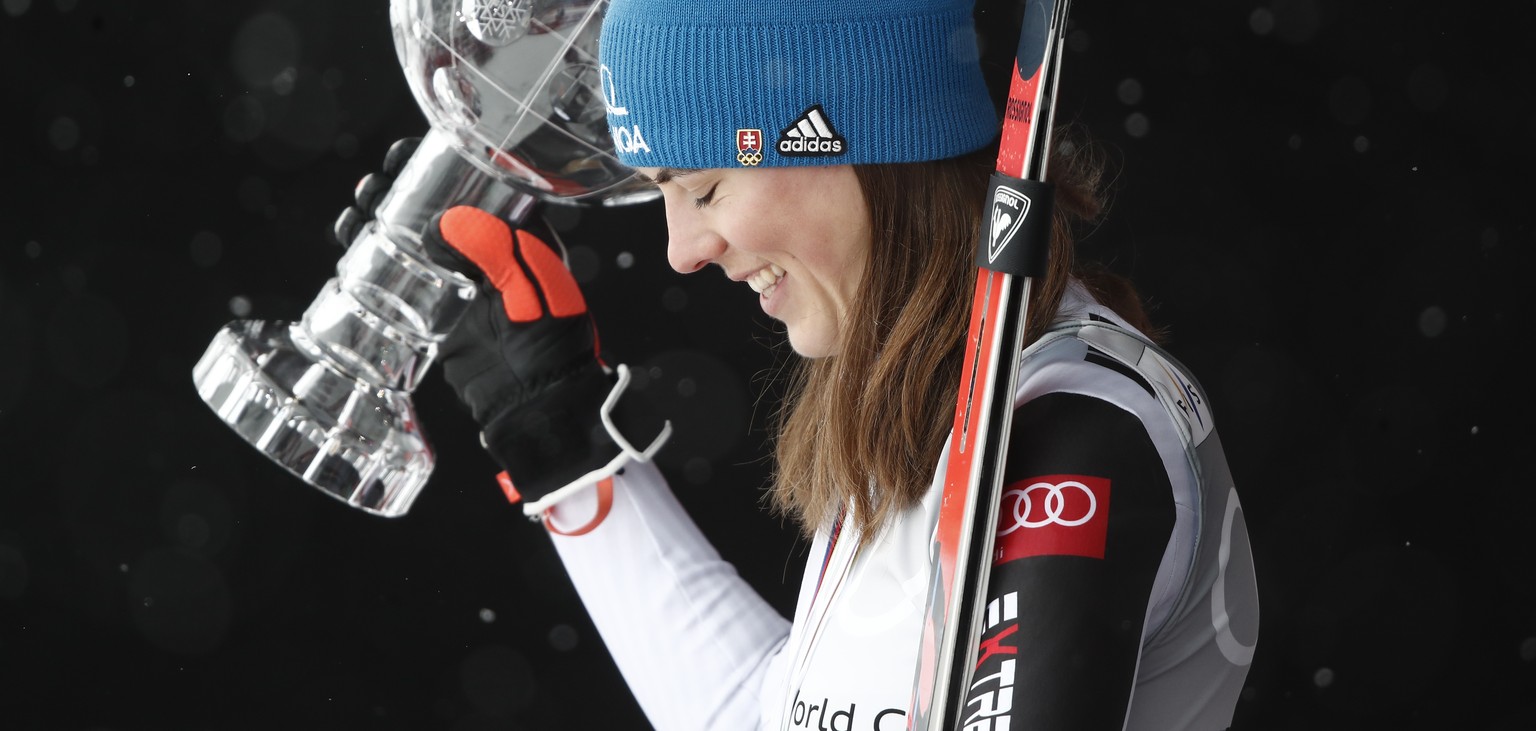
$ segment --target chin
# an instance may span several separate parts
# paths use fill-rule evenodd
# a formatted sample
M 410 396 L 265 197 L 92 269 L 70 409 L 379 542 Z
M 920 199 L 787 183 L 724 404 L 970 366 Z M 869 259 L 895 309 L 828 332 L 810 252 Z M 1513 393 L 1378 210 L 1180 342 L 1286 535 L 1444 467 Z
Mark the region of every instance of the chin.
M 818 359 L 833 355 L 836 349 L 836 340 L 827 333 L 819 332 L 806 332 L 803 328 L 789 327 L 787 330 L 790 346 L 799 356 L 809 359 Z

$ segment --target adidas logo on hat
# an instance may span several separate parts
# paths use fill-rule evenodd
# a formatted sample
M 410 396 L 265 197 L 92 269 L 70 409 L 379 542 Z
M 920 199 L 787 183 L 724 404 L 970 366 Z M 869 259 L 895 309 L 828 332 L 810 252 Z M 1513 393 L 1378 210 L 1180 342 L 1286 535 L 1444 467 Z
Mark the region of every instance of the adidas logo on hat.
M 815 104 L 802 113 L 799 118 L 781 131 L 777 146 L 778 152 L 783 155 L 796 157 L 815 156 L 831 156 L 844 154 L 846 145 L 844 138 L 835 131 L 826 117 L 820 104 Z

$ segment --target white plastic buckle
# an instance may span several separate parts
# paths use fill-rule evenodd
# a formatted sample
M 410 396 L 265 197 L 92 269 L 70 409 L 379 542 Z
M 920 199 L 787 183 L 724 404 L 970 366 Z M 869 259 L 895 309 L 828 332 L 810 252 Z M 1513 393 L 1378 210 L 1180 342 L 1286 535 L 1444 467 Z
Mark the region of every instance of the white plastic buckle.
M 627 365 L 619 364 L 616 369 L 617 380 L 600 409 L 600 419 L 607 433 L 620 448 L 620 453 L 602 467 L 582 475 L 566 485 L 547 494 L 538 500 L 524 503 L 523 509 L 525 516 L 539 521 L 550 508 L 581 490 L 615 474 L 630 462 L 648 463 L 671 436 L 672 430 L 670 420 L 665 421 L 659 434 L 645 450 L 638 450 L 621 434 L 612 420 L 611 413 L 632 379 Z

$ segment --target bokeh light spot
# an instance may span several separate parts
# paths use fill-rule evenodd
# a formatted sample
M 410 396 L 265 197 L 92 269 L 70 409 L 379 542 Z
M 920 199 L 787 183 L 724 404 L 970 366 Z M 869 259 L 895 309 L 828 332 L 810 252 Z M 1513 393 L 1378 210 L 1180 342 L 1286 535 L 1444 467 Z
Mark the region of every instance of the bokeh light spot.
M 543 208 L 543 217 L 546 223 L 557 232 L 564 232 L 569 231 L 576 227 L 582 220 L 582 208 L 574 205 L 550 205 Z
M 694 456 L 712 460 L 721 458 L 739 445 L 749 432 L 742 426 L 750 421 L 752 400 L 748 392 L 747 377 L 714 355 L 700 350 L 682 349 L 659 353 L 640 365 L 639 369 L 651 371 L 651 383 L 661 387 L 655 401 L 664 408 L 674 427 L 673 439 L 656 457 L 664 468 L 682 470 Z M 693 390 L 690 397 L 680 397 L 684 388 Z M 672 389 L 681 386 L 685 380 L 690 384 L 674 393 Z
M 222 256 L 222 241 L 218 235 L 210 231 L 200 230 L 192 237 L 189 247 L 190 256 L 194 264 L 201 268 L 210 268 L 216 265 Z
M 297 82 L 298 71 L 292 66 L 285 68 L 281 71 L 273 78 L 272 85 L 273 92 L 280 96 L 286 96 L 292 93 Z
M 1306 43 L 1314 39 L 1321 25 L 1321 17 L 1315 0 L 1276 0 L 1272 5 L 1276 33 L 1282 40 L 1296 44 Z
M 1091 45 L 1091 40 L 1087 31 L 1081 29 L 1077 29 L 1068 32 L 1066 40 L 1068 49 L 1076 53 L 1083 53 L 1088 51 Z
M 207 545 L 210 534 L 210 529 L 207 522 L 200 516 L 195 514 L 184 514 L 179 517 L 177 527 L 177 537 L 179 542 L 187 548 L 194 550 L 200 550 Z
M 229 300 L 229 309 L 231 313 L 237 317 L 245 317 L 249 315 L 252 309 L 251 301 L 246 296 L 236 295 Z
M 579 642 L 579 633 L 571 625 L 560 623 L 551 628 L 548 635 L 548 640 L 551 647 L 557 651 L 568 652 L 575 649 Z
M 496 619 L 496 613 L 491 608 L 482 608 L 478 613 L 478 617 L 483 623 L 488 624 L 494 623 Z
M 231 542 L 235 527 L 234 511 L 222 488 L 199 480 L 183 480 L 170 485 L 162 499 L 160 509 L 161 524 L 166 536 L 178 544 L 203 556 L 214 556 Z
M 1144 91 L 1142 84 L 1136 79 L 1132 78 L 1128 78 L 1123 80 L 1118 84 L 1116 92 L 1118 100 L 1122 103 L 1128 105 L 1134 105 L 1139 103 L 1143 100 Z
M 81 133 L 79 124 L 73 118 L 66 116 L 56 117 L 49 125 L 48 134 L 49 143 L 57 150 L 62 151 L 71 150 L 79 144 Z
M 662 304 L 664 309 L 669 312 L 675 313 L 680 312 L 687 307 L 688 300 L 688 296 L 686 292 L 679 287 L 673 286 L 666 289 L 662 295 Z
M 279 73 L 274 79 L 273 94 L 265 99 L 266 109 L 265 141 L 277 143 L 258 146 L 256 151 L 267 163 L 284 170 L 298 170 L 329 151 L 339 130 L 343 111 L 334 92 L 322 84 L 317 73 L 306 67 L 300 66 Z
M 223 642 L 231 615 L 230 594 L 222 575 L 212 564 L 190 553 L 166 549 L 157 549 L 147 553 L 134 562 L 128 581 L 129 602 L 135 626 L 148 642 L 166 651 L 188 654 L 201 654 L 213 651 Z
M 1127 134 L 1134 138 L 1142 138 L 1149 134 L 1150 128 L 1150 121 L 1146 114 L 1139 112 L 1135 112 L 1127 116 L 1124 124 Z
M 1249 14 L 1249 28 L 1256 34 L 1262 36 L 1267 35 L 1273 31 L 1275 26 L 1275 19 L 1273 13 L 1267 8 L 1256 8 Z
M 1487 250 L 1495 248 L 1499 244 L 1500 236 L 1496 228 L 1490 227 L 1483 230 L 1480 236 L 1480 242 L 1483 249 Z
M 1335 679 L 1335 675 L 1332 669 L 1324 667 L 1315 671 L 1313 675 L 1313 682 L 1316 687 L 1321 688 L 1326 688 L 1332 685 Z
M 1370 142 L 1368 138 L 1362 135 L 1354 137 L 1353 148 L 1357 153 L 1366 153 L 1370 148 Z
M 1428 338 L 1435 338 L 1443 334 L 1448 324 L 1448 315 L 1440 306 L 1430 306 L 1420 313 L 1418 324 L 1421 334 Z
M 271 85 L 276 77 L 286 69 L 297 66 L 300 56 L 300 43 L 298 34 L 288 19 L 272 11 L 256 15 L 246 20 L 237 31 L 230 45 L 231 61 L 235 71 L 250 88 L 265 88 Z
M 633 254 L 627 251 L 623 251 L 618 254 L 616 258 L 616 265 L 621 269 L 628 269 L 632 267 L 635 261 Z
M 18 17 L 26 13 L 31 5 L 31 0 L 3 0 L 0 5 L 9 16 Z
M 577 245 L 569 248 L 567 255 L 567 264 L 575 280 L 582 285 L 592 282 L 599 275 L 601 267 L 601 258 L 593 248 L 585 245 Z

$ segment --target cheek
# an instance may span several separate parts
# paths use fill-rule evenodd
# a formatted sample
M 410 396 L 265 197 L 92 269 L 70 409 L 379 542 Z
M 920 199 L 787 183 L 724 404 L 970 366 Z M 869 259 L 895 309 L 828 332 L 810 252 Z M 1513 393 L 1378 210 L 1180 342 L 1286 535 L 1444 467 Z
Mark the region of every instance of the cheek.
M 792 223 L 770 216 L 766 216 L 754 210 L 743 211 L 742 206 L 735 206 L 725 215 L 720 216 L 718 225 L 722 234 L 731 244 L 732 248 L 754 254 L 766 254 L 785 250 L 789 243 L 796 240 L 796 230 Z
M 872 234 L 860 202 L 858 206 L 847 209 L 840 217 L 823 254 L 823 265 L 827 267 L 838 291 L 846 298 L 850 298 L 856 293 L 865 271 L 872 249 Z

